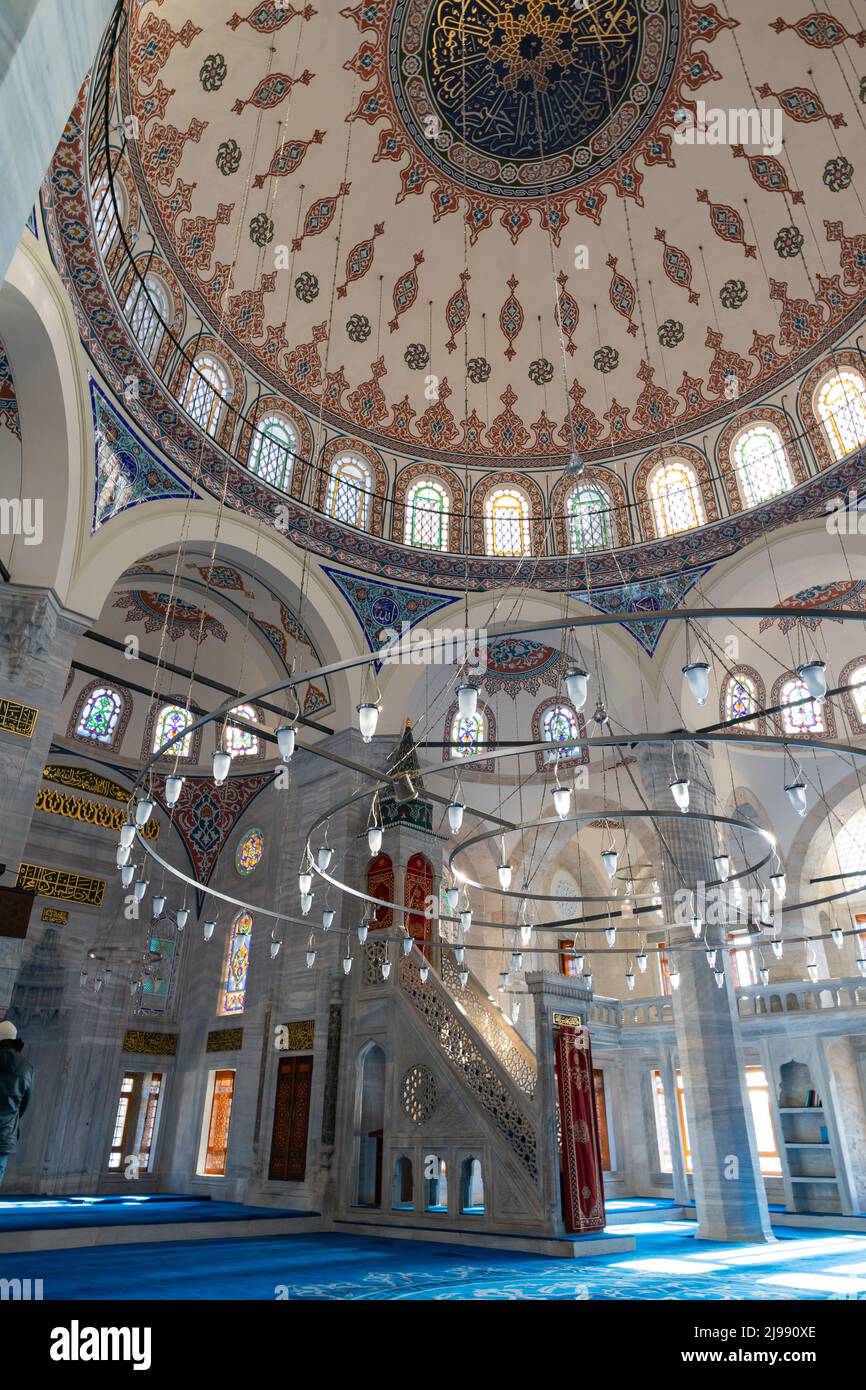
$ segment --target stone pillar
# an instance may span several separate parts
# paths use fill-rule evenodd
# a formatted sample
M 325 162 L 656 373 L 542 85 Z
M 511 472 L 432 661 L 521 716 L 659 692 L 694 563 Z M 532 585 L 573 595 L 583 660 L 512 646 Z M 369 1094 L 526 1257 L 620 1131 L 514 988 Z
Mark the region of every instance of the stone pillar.
M 4 194 L 0 208 L 0 282 L 6 273 L 49 164 L 84 79 L 95 58 L 100 39 L 114 8 L 114 0 L 88 0 L 70 5 L 69 0 L 16 0 L 0 8 L 0 126 L 11 140 L 14 131 L 14 156 L 4 160 Z
M 3 717 L 0 721 L 0 782 L 4 791 L 0 819 L 0 862 L 6 866 L 1 886 L 14 887 L 31 825 L 35 801 L 55 728 L 76 640 L 89 624 L 84 620 L 64 612 L 52 591 L 9 585 L 0 588 L 0 698 Z M 7 1011 L 24 942 L 0 935 L 0 1018 Z
M 683 1072 L 687 1119 L 692 1153 L 699 1238 L 722 1241 L 771 1240 L 772 1236 L 748 1098 L 734 987 L 722 927 L 712 927 L 708 933 L 711 944 L 720 946 L 719 957 L 725 972 L 724 988 L 719 989 L 701 948 L 674 952 L 681 979 L 673 1004 L 680 1067 Z M 714 879 L 713 857 L 716 842 L 711 825 L 681 814 L 657 823 L 659 867 L 668 923 L 673 923 L 676 892 Z M 716 812 L 715 796 L 708 754 L 700 744 L 679 744 L 676 749 L 676 773 L 690 780 L 690 812 Z M 671 745 L 663 743 L 638 745 L 638 762 L 648 804 L 662 811 L 675 807 L 668 787 L 672 777 Z M 670 945 L 692 941 L 690 924 L 669 926 Z M 676 1105 L 675 1094 L 668 1094 L 668 1109 Z

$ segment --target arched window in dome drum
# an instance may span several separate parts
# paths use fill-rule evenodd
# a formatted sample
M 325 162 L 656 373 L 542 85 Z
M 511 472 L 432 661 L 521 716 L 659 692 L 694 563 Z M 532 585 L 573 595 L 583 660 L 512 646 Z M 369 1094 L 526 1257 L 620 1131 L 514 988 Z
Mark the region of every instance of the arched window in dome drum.
M 576 553 L 610 547 L 612 543 L 611 512 L 611 500 L 605 490 L 595 483 L 579 485 L 570 492 L 567 504 L 571 553 Z
M 229 395 L 229 378 L 227 370 L 216 358 L 208 354 L 197 356 L 189 372 L 182 402 L 188 414 L 208 435 L 216 436 L 224 405 Z
M 152 752 L 156 753 L 172 738 L 190 725 L 194 721 L 191 713 L 174 704 L 168 704 L 160 709 L 155 721 Z M 191 755 L 192 733 L 187 733 L 184 737 L 177 740 L 166 752 L 164 756 L 171 757 L 187 758 Z
M 234 757 L 258 757 L 260 752 L 260 739 L 254 732 L 229 721 L 226 725 L 223 738 L 224 750 Z M 258 715 L 253 706 L 241 704 L 230 711 L 236 718 L 251 723 L 258 723 Z
M 274 412 L 258 422 L 254 429 L 249 456 L 249 469 L 255 474 L 271 485 L 284 490 L 288 487 L 298 446 L 298 436 L 293 424 L 283 415 Z
M 461 716 L 458 710 L 453 719 L 450 732 L 451 758 L 462 758 L 481 752 L 481 744 L 486 740 L 484 714 L 480 710 L 470 717 Z
M 782 710 L 783 733 L 798 734 L 822 734 L 827 730 L 821 704 L 809 698 L 809 691 L 803 682 L 797 678 L 791 678 L 782 684 L 779 696 L 779 703 L 786 706 L 790 702 L 804 701 Z
M 746 429 L 738 436 L 733 449 L 734 460 L 741 494 L 747 507 L 754 507 L 788 490 L 793 486 L 793 482 L 786 449 L 781 434 L 771 425 L 761 422 Z
M 517 556 L 529 553 L 529 505 L 527 499 L 521 492 L 511 488 L 498 488 L 487 499 L 485 510 L 486 547 L 488 554 L 495 556 Z
M 437 481 L 430 479 L 419 479 L 409 489 L 405 506 L 404 543 L 418 548 L 444 550 L 448 548 L 448 497 L 444 487 Z
M 556 746 L 578 737 L 579 730 L 576 716 L 572 709 L 561 703 L 551 705 L 545 712 L 542 723 L 543 738 L 555 746 L 547 754 L 547 762 L 554 762 L 579 756 L 581 751 L 578 745 L 568 747 Z
M 168 296 L 161 282 L 151 273 L 144 277 L 143 284 L 136 279 L 131 287 L 125 306 L 125 312 L 132 332 L 142 351 L 150 360 L 154 359 L 162 342 L 169 316 Z
M 676 460 L 658 466 L 650 476 L 649 488 L 657 531 L 660 536 L 672 535 L 704 524 L 704 515 L 699 482 L 694 470 L 684 462 Z
M 740 723 L 735 726 L 735 730 L 754 731 L 758 727 L 756 719 L 747 720 L 742 717 L 756 712 L 759 706 L 757 689 L 755 681 L 752 677 L 744 673 L 733 672 L 726 678 L 724 698 L 724 716 L 725 720 L 742 719 Z
M 124 709 L 124 698 L 120 691 L 108 686 L 96 686 L 90 692 L 83 706 L 74 732 L 78 738 L 91 740 L 105 747 L 112 747 L 120 719 Z
M 847 683 L 854 687 L 850 692 L 856 715 L 862 725 L 866 726 L 866 663 L 857 666 L 847 677 Z
M 836 459 L 840 460 L 866 443 L 866 383 L 860 374 L 849 369 L 836 371 L 825 380 L 819 388 L 816 397 L 817 412 L 821 420 Z
M 327 513 L 336 520 L 359 529 L 366 529 L 370 495 L 372 488 L 372 476 L 370 468 L 363 459 L 351 454 L 343 454 L 332 462 L 327 494 Z

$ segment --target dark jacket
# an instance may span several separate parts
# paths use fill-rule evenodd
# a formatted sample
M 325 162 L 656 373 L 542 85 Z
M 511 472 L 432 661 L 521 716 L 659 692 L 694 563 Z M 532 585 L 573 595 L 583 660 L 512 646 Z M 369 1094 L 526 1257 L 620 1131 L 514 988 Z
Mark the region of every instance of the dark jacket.
M 0 1043 L 0 1155 L 12 1154 L 16 1149 L 19 1133 L 19 1117 L 24 1114 L 32 1091 L 34 1075 L 33 1066 L 22 1057 L 23 1043 L 22 1039 L 2 1039 Z

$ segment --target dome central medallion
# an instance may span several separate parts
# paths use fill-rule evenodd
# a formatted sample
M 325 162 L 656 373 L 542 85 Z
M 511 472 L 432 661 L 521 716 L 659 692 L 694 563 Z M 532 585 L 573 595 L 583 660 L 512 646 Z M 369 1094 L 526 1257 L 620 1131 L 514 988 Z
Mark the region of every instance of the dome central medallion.
M 680 36 L 680 12 L 677 0 L 588 0 L 581 6 L 565 0 L 395 0 L 388 43 L 389 74 L 398 111 L 413 141 L 442 173 L 478 193 L 509 198 L 537 198 L 571 189 L 609 168 L 641 137 L 662 103 L 673 78 Z

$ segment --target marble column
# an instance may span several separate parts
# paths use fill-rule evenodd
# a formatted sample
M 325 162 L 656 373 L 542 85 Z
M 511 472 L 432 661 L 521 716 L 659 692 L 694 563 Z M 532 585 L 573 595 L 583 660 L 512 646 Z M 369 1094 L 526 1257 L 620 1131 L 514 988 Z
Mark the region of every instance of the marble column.
M 722 1241 L 771 1240 L 772 1236 L 745 1080 L 745 1067 L 728 952 L 721 946 L 718 957 L 725 971 L 724 987 L 719 989 L 702 948 L 673 952 L 680 976 L 679 990 L 674 994 L 673 1007 L 680 1067 L 683 1073 L 687 1122 L 693 1163 L 699 1238 Z M 689 906 L 685 914 L 674 912 L 677 892 L 714 879 L 713 857 L 716 842 L 711 825 L 677 813 L 676 818 L 657 821 L 659 868 L 671 946 L 692 941 Z M 663 743 L 639 745 L 636 753 L 648 806 L 666 810 L 675 808 L 669 785 L 672 778 L 671 745 Z M 709 755 L 699 744 L 679 744 L 676 750 L 676 774 L 690 780 L 690 812 L 717 812 Z M 725 928 L 710 928 L 711 945 L 720 942 Z M 674 924 L 676 915 L 688 918 L 684 925 Z M 676 1104 L 674 1094 L 667 1095 L 669 1109 Z
M 0 207 L 0 282 L 5 276 L 48 167 L 82 83 L 95 58 L 100 39 L 114 8 L 114 0 L 15 0 L 0 7 L 0 129 L 4 130 L 10 153 L 4 161 L 4 194 Z
M 1 885 L 14 887 L 31 825 L 35 802 L 64 694 L 75 642 L 88 625 L 84 619 L 64 611 L 52 591 L 13 585 L 0 587 L 0 701 L 9 701 L 0 731 L 0 782 L 3 796 L 0 820 L 0 862 L 6 866 Z M 0 935 L 0 1018 L 6 1013 L 22 951 L 23 941 Z M 37 711 L 32 733 L 11 731 L 17 716 L 22 730 L 26 730 L 26 711 Z M 23 720 L 17 706 L 24 706 Z

